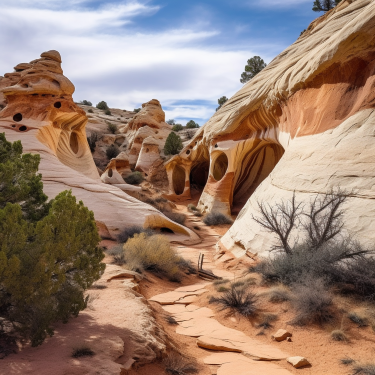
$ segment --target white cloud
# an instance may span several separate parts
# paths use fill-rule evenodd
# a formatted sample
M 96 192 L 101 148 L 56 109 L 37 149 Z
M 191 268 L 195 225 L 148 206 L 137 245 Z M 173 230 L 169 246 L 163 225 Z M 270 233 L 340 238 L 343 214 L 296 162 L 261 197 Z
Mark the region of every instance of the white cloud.
M 0 48 L 2 55 L 0 62 L 0 74 L 11 71 L 16 64 L 36 59 L 41 52 L 51 49 L 59 50 L 62 56 L 64 73 L 76 86 L 75 100 L 87 99 L 95 103 L 101 100 L 106 100 L 110 106 L 131 109 L 153 98 L 159 99 L 163 105 L 171 105 L 172 109 L 166 112 L 167 118 L 195 118 L 207 120 L 214 111 L 217 99 L 223 95 L 230 97 L 241 87 L 239 78 L 247 59 L 251 56 L 258 54 L 256 50 L 236 51 L 210 46 L 211 39 L 219 35 L 219 30 L 194 28 L 189 29 L 172 27 L 166 31 L 133 32 L 134 18 L 158 11 L 157 7 L 134 1 L 120 4 L 110 4 L 95 10 L 83 7 L 84 1 L 67 0 L 61 3 L 68 5 L 62 9 L 56 9 L 47 1 L 37 1 L 21 0 L 21 6 L 14 6 L 14 0 L 5 0 L 0 13 Z M 212 105 L 175 105 L 171 102 L 195 101 L 212 102 Z M 273 56 L 272 49 L 280 47 L 271 46 L 270 56 L 264 56 L 267 61 Z M 147 22 L 147 18 L 143 18 L 140 22 Z

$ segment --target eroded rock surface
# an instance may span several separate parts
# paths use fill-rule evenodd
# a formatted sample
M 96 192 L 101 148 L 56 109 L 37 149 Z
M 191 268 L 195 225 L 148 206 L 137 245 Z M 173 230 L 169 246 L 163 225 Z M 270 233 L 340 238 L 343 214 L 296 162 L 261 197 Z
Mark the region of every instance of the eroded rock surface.
M 21 140 L 24 152 L 38 153 L 42 156 L 39 170 L 42 175 L 45 193 L 52 198 L 62 191 L 70 189 L 78 200 L 82 200 L 87 207 L 94 212 L 101 233 L 106 237 L 114 237 L 127 226 L 135 225 L 158 228 L 168 228 L 177 234 L 176 241 L 198 242 L 197 235 L 188 229 L 171 221 L 154 208 L 128 195 L 115 186 L 106 184 L 101 181 L 87 142 L 85 129 L 87 118 L 85 111 L 73 102 L 74 85 L 63 74 L 60 54 L 56 51 L 49 51 L 42 54 L 40 59 L 17 65 L 14 72 L 5 74 L 0 80 L 1 101 L 5 107 L 0 111 L 0 127 L 10 141 Z
M 368 0 L 346 0 L 313 22 L 298 40 L 273 60 L 269 65 L 223 105 L 201 129 L 179 155 L 170 160 L 167 166 L 171 195 L 188 197 L 192 185 L 201 186 L 202 192 L 198 206 L 203 212 L 218 211 L 225 213 L 239 213 L 236 222 L 221 240 L 223 246 L 241 256 L 247 251 L 261 254 L 270 249 L 273 239 L 252 220 L 253 215 L 258 216 L 257 201 L 267 202 L 271 205 L 282 200 L 290 200 L 294 190 L 298 201 L 307 202 L 317 193 L 324 194 L 334 187 L 340 186 L 352 193 L 346 207 L 344 220 L 347 229 L 357 235 L 364 244 L 371 244 L 375 237 L 375 223 L 371 218 L 375 215 L 374 184 L 375 186 L 373 141 L 375 120 L 375 2 Z

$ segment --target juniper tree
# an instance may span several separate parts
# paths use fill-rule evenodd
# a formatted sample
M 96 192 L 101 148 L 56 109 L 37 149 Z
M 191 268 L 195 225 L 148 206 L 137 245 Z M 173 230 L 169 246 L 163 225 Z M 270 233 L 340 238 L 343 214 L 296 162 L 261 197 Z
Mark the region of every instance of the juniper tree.
M 336 6 L 342 1 L 340 0 L 315 0 L 313 6 L 312 10 L 318 12 L 322 11 L 326 12 L 332 9 Z
M 175 155 L 179 153 L 182 150 L 183 146 L 181 138 L 176 134 L 172 131 L 167 138 L 165 143 L 164 150 L 165 155 Z
M 216 109 L 216 111 L 220 109 L 228 100 L 229 99 L 225 96 L 222 96 L 222 97 L 218 99 L 218 103 L 219 105 Z
M 6 141 L 4 134 L 0 134 L 0 171 L 7 178 L 1 180 L 0 201 L 0 315 L 0 333 L 3 328 L 2 324 L 8 323 L 25 338 L 30 338 L 33 346 L 41 344 L 47 336 L 53 334 L 53 324 L 58 321 L 67 322 L 71 316 L 75 316 L 87 306 L 87 300 L 83 292 L 102 275 L 105 265 L 100 261 L 105 257 L 98 245 L 100 241 L 93 214 L 68 191 L 62 192 L 47 205 L 40 174 L 36 174 L 39 163 L 39 155 L 22 154 L 22 146 L 19 141 L 12 143 Z
M 247 61 L 247 65 L 245 66 L 245 70 L 241 75 L 240 83 L 245 83 L 252 79 L 256 75 L 263 69 L 267 66 L 267 65 L 262 58 L 258 56 L 253 57 Z
M 109 108 L 106 102 L 104 101 L 99 102 L 96 106 L 96 108 L 100 109 L 101 110 L 109 110 Z
M 188 123 L 187 121 L 186 127 L 187 129 L 198 128 L 199 128 L 199 124 L 192 120 L 191 119 Z

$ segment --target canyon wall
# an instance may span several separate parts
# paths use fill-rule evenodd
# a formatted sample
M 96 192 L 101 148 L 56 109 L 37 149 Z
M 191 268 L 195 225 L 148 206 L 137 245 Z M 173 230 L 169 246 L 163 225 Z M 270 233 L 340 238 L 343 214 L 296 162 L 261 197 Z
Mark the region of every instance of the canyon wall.
M 345 227 L 366 245 L 372 243 L 375 238 L 375 224 L 372 219 L 375 214 L 374 171 L 375 81 L 375 2 L 368 0 L 344 0 L 335 8 L 313 22 L 297 41 L 275 58 L 266 68 L 250 81 L 215 113 L 182 151 L 167 164 L 171 197 L 176 199 L 180 196 L 189 197 L 192 185 L 201 187 L 202 191 L 198 206 L 203 212 L 218 211 L 228 214 L 240 212 L 235 222 L 220 242 L 239 256 L 246 251 L 265 255 L 274 239 L 251 218 L 258 215 L 257 202 L 273 203 L 291 199 L 294 190 L 299 201 L 308 202 L 314 195 L 327 193 L 330 189 L 339 186 L 351 193 L 345 208 Z
M 171 221 L 154 208 L 128 195 L 117 187 L 106 184 L 101 181 L 87 142 L 85 129 L 87 118 L 85 111 L 73 102 L 72 95 L 75 89 L 73 84 L 63 74 L 60 54 L 56 51 L 49 51 L 41 54 L 41 58 L 27 63 L 18 64 L 12 72 L 0 77 L 0 131 L 4 132 L 9 141 L 21 140 L 25 153 L 39 153 L 41 157 L 39 170 L 42 175 L 45 192 L 51 199 L 64 190 L 71 189 L 74 195 L 93 211 L 102 236 L 112 238 L 125 228 L 134 225 L 157 228 L 167 228 L 175 233 L 174 240 L 191 243 L 198 241 L 197 235 L 188 229 Z

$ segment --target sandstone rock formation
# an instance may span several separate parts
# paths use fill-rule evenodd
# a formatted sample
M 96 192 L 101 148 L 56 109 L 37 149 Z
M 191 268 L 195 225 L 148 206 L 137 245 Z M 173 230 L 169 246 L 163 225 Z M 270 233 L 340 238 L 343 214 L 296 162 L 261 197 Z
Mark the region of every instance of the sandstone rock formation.
M 43 177 L 44 191 L 51 199 L 65 189 L 71 189 L 74 195 L 93 211 L 99 227 L 104 234 L 114 237 L 127 226 L 136 225 L 160 228 L 168 228 L 179 235 L 174 239 L 180 241 L 197 241 L 197 236 L 190 230 L 171 221 L 154 208 L 133 198 L 114 186 L 105 184 L 101 181 L 86 139 L 85 127 L 87 122 L 86 112 L 73 102 L 72 97 L 75 87 L 63 74 L 61 67 L 61 55 L 56 51 L 49 51 L 42 54 L 41 58 L 28 63 L 17 64 L 15 72 L 6 74 L 0 78 L 0 92 L 5 106 L 0 112 L 0 127 L 9 141 L 22 140 L 24 152 L 40 153 L 41 157 L 39 170 Z M 119 160 L 116 164 L 122 165 Z
M 297 201 L 308 202 L 315 193 L 326 194 L 331 188 L 339 186 L 352 192 L 347 204 L 344 218 L 347 229 L 356 234 L 364 244 L 372 243 L 375 237 L 375 223 L 372 219 L 375 213 L 374 190 L 374 155 L 373 146 L 375 118 L 375 3 L 369 0 L 344 0 L 335 8 L 313 22 L 301 36 L 218 110 L 182 151 L 166 165 L 172 198 L 189 197 L 191 186 L 200 187 L 202 192 L 198 206 L 203 212 L 220 211 L 229 214 L 241 211 L 232 227 L 220 241 L 225 248 L 232 250 L 239 256 L 247 250 L 253 253 L 263 253 L 270 248 L 273 238 L 251 219 L 258 214 L 257 201 L 264 201 L 270 204 L 290 199 L 295 189 Z

